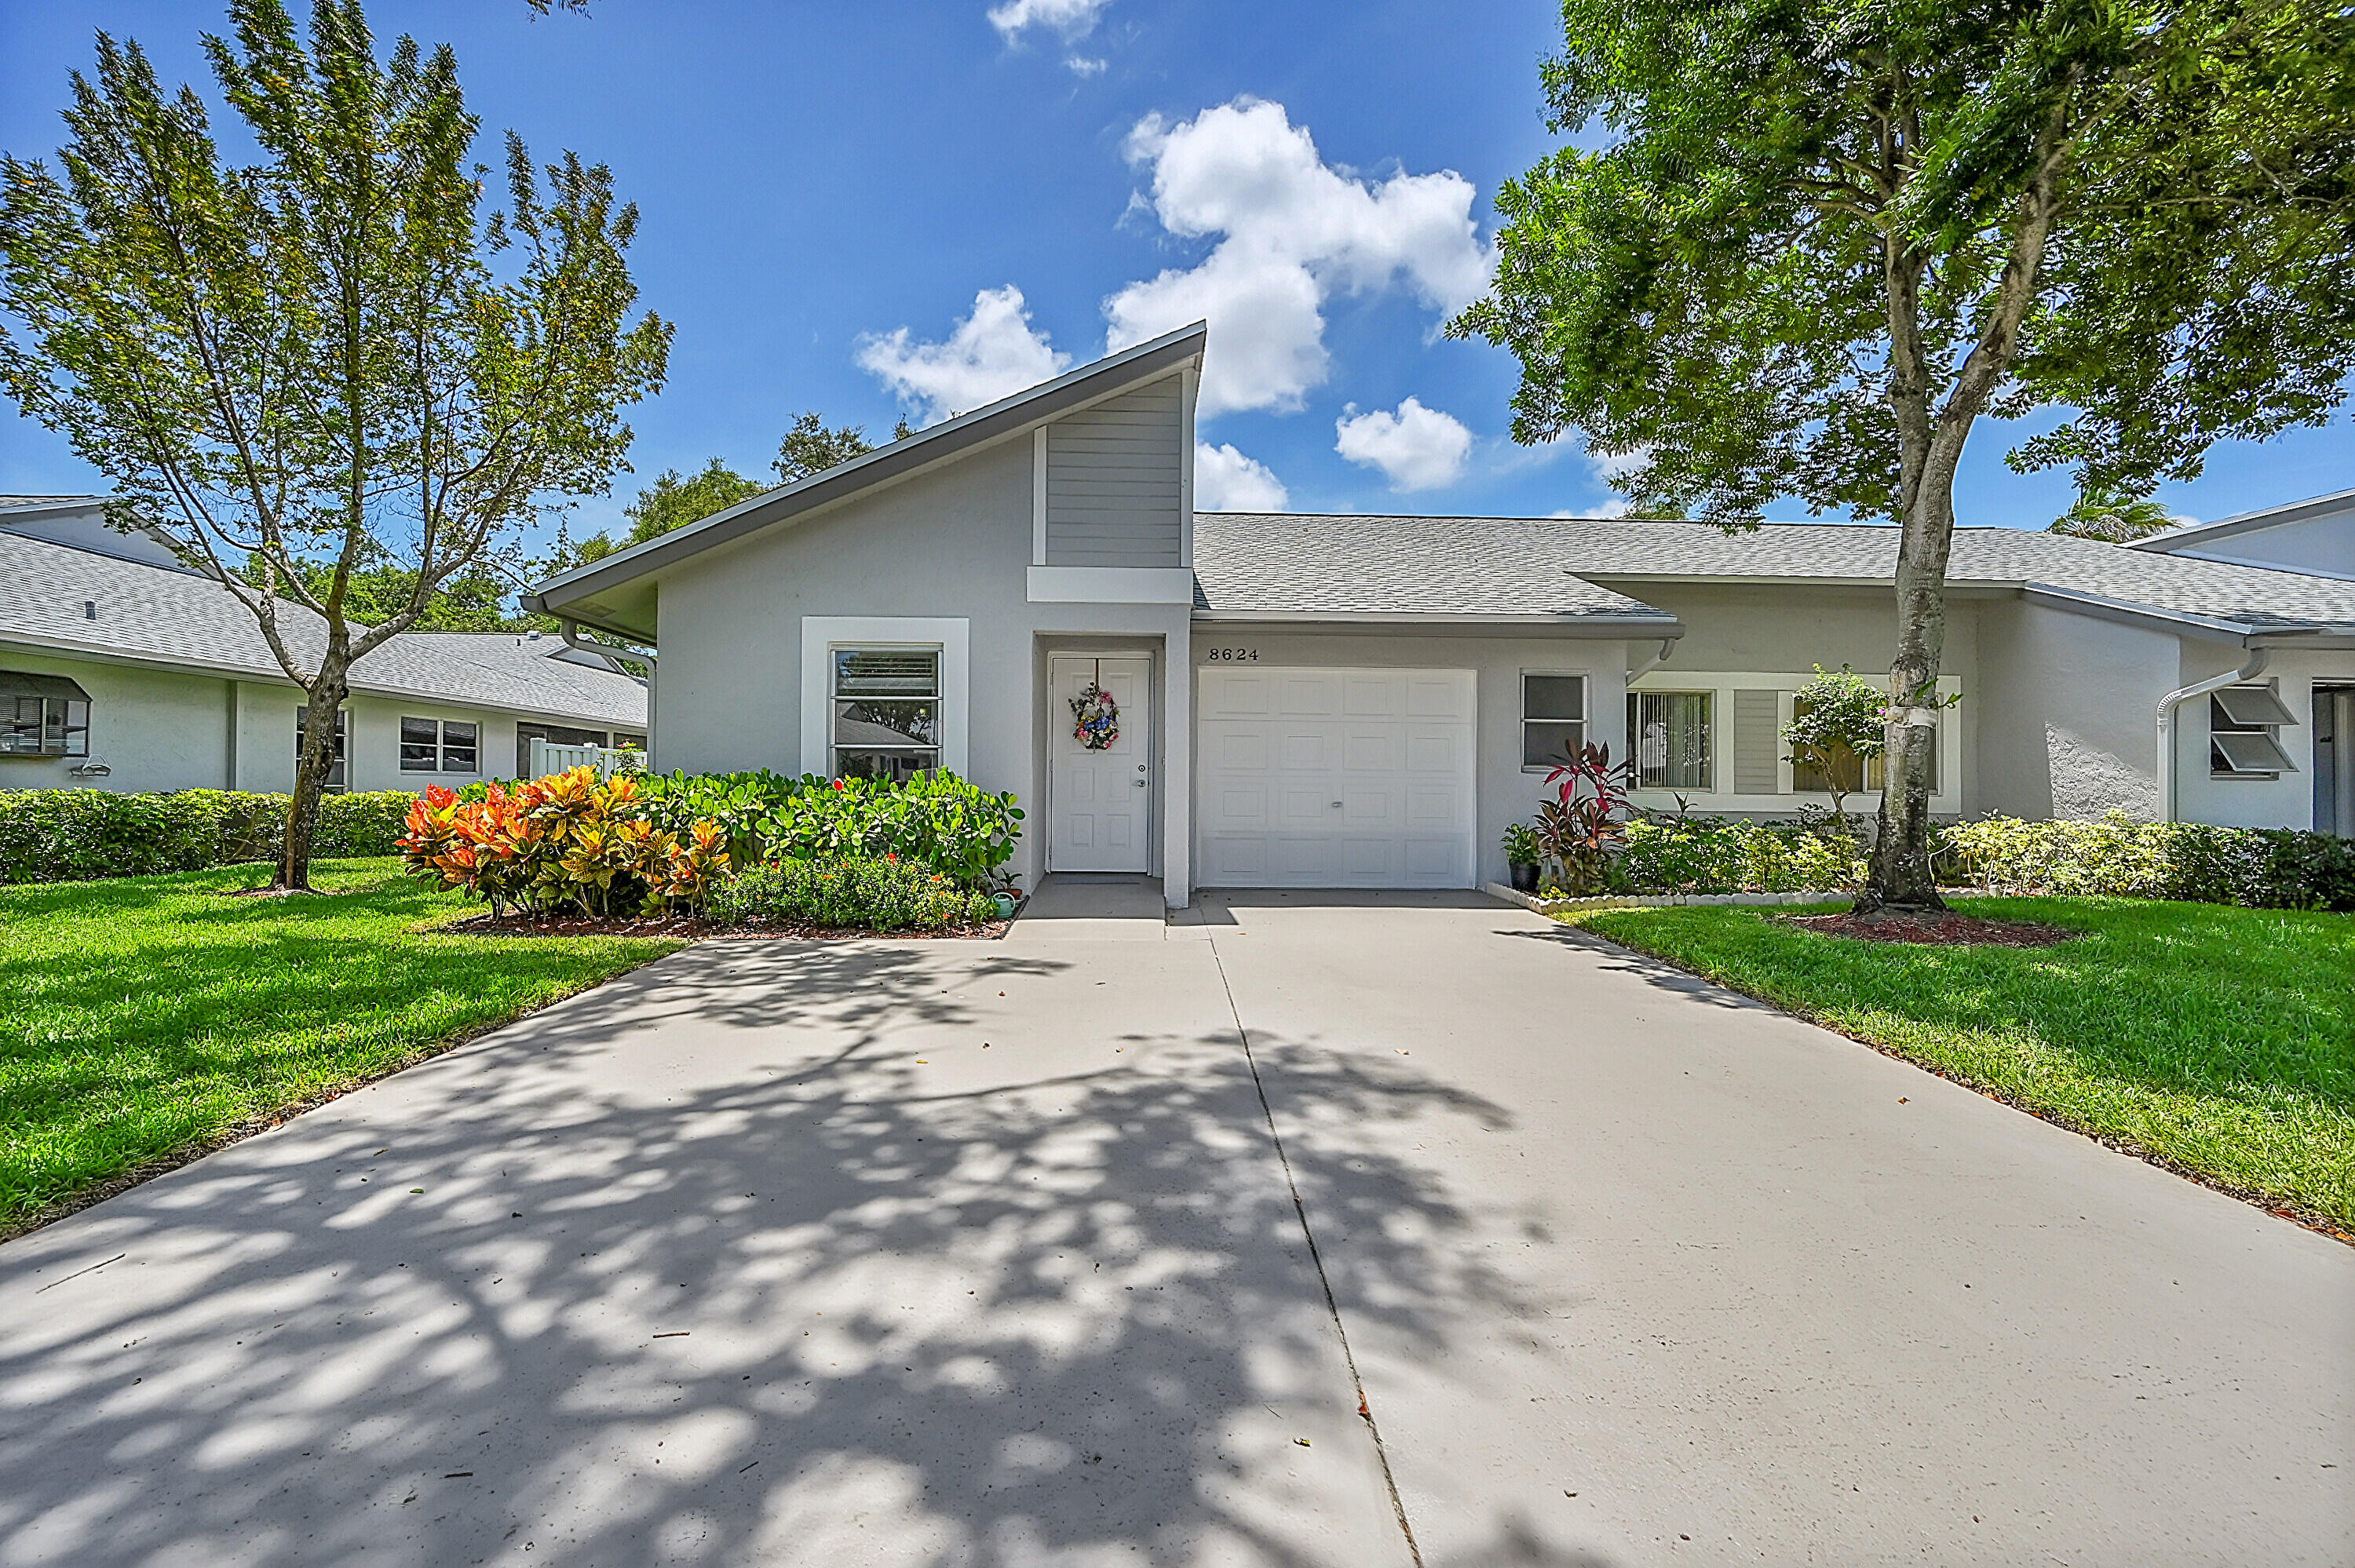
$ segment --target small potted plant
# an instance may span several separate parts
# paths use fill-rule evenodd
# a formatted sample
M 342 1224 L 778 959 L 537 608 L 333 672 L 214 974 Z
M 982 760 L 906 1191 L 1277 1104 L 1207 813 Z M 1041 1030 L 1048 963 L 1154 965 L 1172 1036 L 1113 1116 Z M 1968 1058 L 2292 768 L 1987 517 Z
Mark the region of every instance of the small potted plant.
M 1541 855 L 1540 842 L 1535 830 L 1529 824 L 1517 822 L 1508 825 L 1503 835 L 1503 845 L 1508 863 L 1511 885 L 1516 891 L 1533 895 L 1538 889 Z

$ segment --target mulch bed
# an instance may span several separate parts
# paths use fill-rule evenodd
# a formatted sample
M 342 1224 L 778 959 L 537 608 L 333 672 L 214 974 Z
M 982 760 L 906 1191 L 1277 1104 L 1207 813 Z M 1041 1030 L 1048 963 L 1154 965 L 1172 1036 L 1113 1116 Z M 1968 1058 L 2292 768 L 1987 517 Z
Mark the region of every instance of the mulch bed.
M 2076 938 L 2083 933 L 2041 923 L 1984 919 L 1951 911 L 1920 916 L 1888 914 L 1863 917 L 1851 911 L 1829 915 L 1782 917 L 1785 924 L 1822 934 L 1875 941 L 1925 945 L 1997 945 L 2018 948 L 2040 948 L 2058 945 Z
M 781 922 L 741 925 L 721 925 L 683 916 L 614 918 L 593 918 L 583 916 L 509 916 L 495 917 L 486 912 L 432 928 L 439 934 L 488 937 L 557 937 L 614 936 L 698 940 L 719 938 L 847 940 L 878 938 L 899 939 L 994 939 L 1004 937 L 1012 921 L 1001 920 L 937 931 L 878 931 L 862 928 L 841 928 Z

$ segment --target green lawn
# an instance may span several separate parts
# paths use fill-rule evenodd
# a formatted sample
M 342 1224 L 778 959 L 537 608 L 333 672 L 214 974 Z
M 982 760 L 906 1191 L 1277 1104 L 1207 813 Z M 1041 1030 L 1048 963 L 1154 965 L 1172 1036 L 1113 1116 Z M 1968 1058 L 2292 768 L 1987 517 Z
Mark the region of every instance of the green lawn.
M 487 938 L 422 934 L 411 928 L 458 913 L 459 899 L 405 878 L 391 859 L 317 862 L 314 898 L 240 900 L 224 893 L 267 884 L 267 867 L 241 866 L 171 876 L 0 889 L 0 1236 L 20 1228 L 49 1206 L 152 1161 L 202 1147 L 274 1114 L 407 1065 L 450 1044 L 676 949 L 677 941 L 611 938 Z
M 2306 1215 L 2355 1229 L 2355 916 L 2119 899 L 1990 898 L 1955 900 L 1968 914 L 2040 921 L 2086 933 L 2051 948 L 1911 947 L 1821 936 L 1791 927 L 1763 910 L 1718 906 L 1600 911 L 1566 916 L 1570 922 L 1942 1071 L 2070 1126 Z

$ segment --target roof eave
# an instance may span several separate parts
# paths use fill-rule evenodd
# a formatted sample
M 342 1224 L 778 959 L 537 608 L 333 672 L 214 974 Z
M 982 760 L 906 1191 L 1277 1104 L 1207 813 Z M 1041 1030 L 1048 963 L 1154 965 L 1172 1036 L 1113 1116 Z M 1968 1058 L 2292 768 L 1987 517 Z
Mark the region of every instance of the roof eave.
M 751 498 L 740 504 L 549 580 L 522 600 L 535 612 L 581 619 L 563 608 L 586 597 L 676 564 L 694 555 L 910 474 L 1022 430 L 1126 386 L 1200 361 L 1208 325 L 1198 322 L 865 454 L 832 469 Z
M 1393 625 L 1433 629 L 1492 627 L 1540 628 L 1599 638 L 1638 634 L 1648 638 L 1682 636 L 1686 629 L 1681 619 L 1668 615 L 1596 612 L 1508 612 L 1471 614 L 1440 611 L 1377 610 L 1227 610 L 1196 608 L 1191 618 L 1197 623 L 1276 625 L 1282 624 L 1370 626 Z

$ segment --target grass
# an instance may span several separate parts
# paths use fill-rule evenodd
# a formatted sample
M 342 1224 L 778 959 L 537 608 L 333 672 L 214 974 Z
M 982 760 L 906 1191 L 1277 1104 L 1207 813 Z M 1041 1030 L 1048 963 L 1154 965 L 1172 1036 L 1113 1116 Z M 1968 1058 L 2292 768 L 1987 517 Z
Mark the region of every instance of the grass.
M 1915 947 L 1815 935 L 1753 908 L 1709 906 L 1600 911 L 1562 916 L 1569 922 L 1923 1065 L 2067 1126 L 2305 1218 L 2355 1231 L 2355 916 L 2091 897 L 1956 899 L 1970 915 L 2049 923 L 2085 934 L 2049 948 Z
M 237 866 L 170 876 L 0 888 L 0 1237 L 144 1168 L 185 1157 L 425 1056 L 677 948 L 677 941 L 606 937 L 504 938 L 445 936 L 417 929 L 458 913 L 458 897 L 404 877 L 392 859 L 316 862 L 314 898 L 232 898 L 226 893 L 266 885 L 268 867 Z

